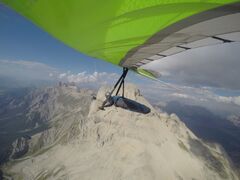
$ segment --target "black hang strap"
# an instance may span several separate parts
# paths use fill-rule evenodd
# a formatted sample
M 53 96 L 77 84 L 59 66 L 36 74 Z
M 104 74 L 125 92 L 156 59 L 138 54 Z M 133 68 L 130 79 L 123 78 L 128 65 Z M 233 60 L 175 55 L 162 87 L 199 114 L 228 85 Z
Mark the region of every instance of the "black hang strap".
M 116 94 L 117 96 L 119 92 L 121 87 L 122 87 L 123 84 L 123 89 L 124 87 L 124 80 L 128 72 L 128 68 L 123 67 L 123 73 L 122 74 L 114 86 L 114 87 L 110 93 L 111 96 L 112 94 L 117 87 L 118 87 L 118 89 Z M 123 97 L 124 95 L 124 89 L 123 90 Z M 118 86 L 119 84 L 119 88 Z
M 187 50 L 191 49 L 192 48 L 181 46 L 180 45 L 175 47 L 181 48 Z
M 217 39 L 218 40 L 223 41 L 223 43 L 229 43 L 234 42 L 234 41 L 222 38 L 214 36 L 212 36 L 213 39 Z
M 117 96 L 119 92 L 121 87 L 123 86 L 123 92 L 122 96 L 124 97 L 124 80 L 128 72 L 128 68 L 123 68 L 123 73 L 121 77 L 119 82 L 118 83 L 120 82 L 118 89 L 116 93 L 116 97 Z

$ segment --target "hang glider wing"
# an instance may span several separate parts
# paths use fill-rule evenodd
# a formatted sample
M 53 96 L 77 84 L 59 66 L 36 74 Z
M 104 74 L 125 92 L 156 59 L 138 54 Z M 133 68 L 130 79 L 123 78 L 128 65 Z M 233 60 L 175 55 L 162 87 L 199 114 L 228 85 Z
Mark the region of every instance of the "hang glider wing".
M 2 0 L 2 2 L 30 20 L 35 24 L 46 31 L 54 37 L 71 47 L 85 54 L 120 66 L 129 68 L 143 75 L 150 77 L 156 77 L 157 73 L 150 70 L 141 68 L 145 64 L 185 51 L 195 48 L 210 45 L 240 41 L 240 0 L 173 0 L 169 1 L 161 0 L 106 0 L 106 1 L 92 0 Z

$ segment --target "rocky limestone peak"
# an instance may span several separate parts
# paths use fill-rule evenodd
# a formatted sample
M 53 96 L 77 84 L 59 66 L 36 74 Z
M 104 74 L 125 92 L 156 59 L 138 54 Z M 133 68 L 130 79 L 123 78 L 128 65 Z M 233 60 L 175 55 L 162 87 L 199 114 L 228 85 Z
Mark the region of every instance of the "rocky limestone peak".
M 5 169 L 8 169 L 8 174 L 12 174 L 15 179 L 19 178 L 30 179 L 80 179 L 84 180 L 95 179 L 112 180 L 129 179 L 133 180 L 160 179 L 218 179 L 239 179 L 222 149 L 217 145 L 208 145 L 196 137 L 175 114 L 158 113 L 141 94 L 139 90 L 133 85 L 127 85 L 125 96 L 149 107 L 152 111 L 147 114 L 142 114 L 113 106 L 107 108 L 103 111 L 98 109 L 105 97 L 104 94 L 111 89 L 107 87 L 102 87 L 98 92 L 96 100 L 92 100 L 88 113 L 84 116 L 79 117 L 77 121 L 72 121 L 74 126 L 68 125 L 68 129 L 64 129 L 70 131 L 74 128 L 75 134 L 64 143 L 52 142 L 51 146 L 41 149 L 36 153 L 30 154 L 22 160 L 8 165 Z M 44 133 L 44 138 L 48 138 L 48 133 Z M 64 126 L 55 126 L 55 130 Z M 65 118 L 62 123 L 69 120 Z M 83 102 L 80 106 L 86 106 Z

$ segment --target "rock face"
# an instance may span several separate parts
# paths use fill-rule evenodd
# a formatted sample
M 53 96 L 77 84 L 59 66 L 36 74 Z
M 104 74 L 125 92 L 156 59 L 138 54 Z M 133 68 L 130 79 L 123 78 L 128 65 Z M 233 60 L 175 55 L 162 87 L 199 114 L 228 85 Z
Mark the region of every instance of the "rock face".
M 10 157 L 10 159 L 16 159 L 21 157 L 27 153 L 29 148 L 28 140 L 31 138 L 24 136 L 26 137 L 21 137 L 16 140 L 12 143 L 12 149 Z
M 5 107 L 5 111 L 0 114 L 1 119 L 0 126 L 0 164 L 12 159 L 19 158 L 29 152 L 33 153 L 41 148 L 59 140 L 66 141 L 69 135 L 75 130 L 69 131 L 70 127 L 79 122 L 80 117 L 87 115 L 91 101 L 91 95 L 92 91 L 83 89 L 79 90 L 71 87 L 62 87 L 54 86 L 56 87 L 41 88 L 30 91 L 17 99 L 13 98 Z
M 158 113 L 141 95 L 139 91 L 132 85 L 128 85 L 126 95 L 129 98 L 145 105 L 151 108 L 150 114 L 142 114 L 111 106 L 103 111 L 97 109 L 104 99 L 104 95 L 108 88 L 104 87 L 100 89 L 95 100 L 89 105 L 85 102 L 80 100 L 77 107 L 68 109 L 68 113 L 74 114 L 77 113 L 74 120 L 69 120 L 69 117 L 62 114 L 60 119 L 56 119 L 49 129 L 32 137 L 28 154 L 22 159 L 8 163 L 4 168 L 4 172 L 15 179 L 79 179 L 83 180 L 96 179 L 100 180 L 125 179 L 135 180 L 168 179 L 201 179 L 205 180 L 220 179 L 238 179 L 237 175 L 231 166 L 223 150 L 216 144 L 206 144 L 196 137 L 174 114 Z M 85 111 L 80 113 L 79 109 L 88 105 Z

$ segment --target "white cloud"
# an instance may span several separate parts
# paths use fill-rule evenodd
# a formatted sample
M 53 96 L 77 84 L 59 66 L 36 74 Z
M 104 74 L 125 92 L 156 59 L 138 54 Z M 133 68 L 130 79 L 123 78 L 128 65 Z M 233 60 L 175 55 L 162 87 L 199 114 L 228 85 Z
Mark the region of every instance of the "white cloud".
M 185 93 L 171 93 L 168 95 L 173 96 L 179 98 L 183 98 L 191 100 L 209 102 L 215 101 L 219 103 L 232 104 L 239 106 L 240 106 L 240 96 L 222 96 L 215 93 L 211 91 L 211 88 L 197 88 L 182 86 L 184 87 L 181 87 L 183 91 L 187 92 Z
M 37 68 L 42 69 L 55 70 L 57 70 L 45 64 L 39 62 L 33 61 L 26 61 L 22 60 L 16 61 L 4 60 L 0 60 L 0 64 L 5 65 L 11 65 L 20 66 L 26 68 L 33 69 Z
M 80 83 L 78 84 L 85 83 L 94 83 L 99 85 L 108 83 L 112 83 L 118 76 L 117 74 L 113 73 L 99 72 L 95 72 L 91 74 L 84 71 L 85 72 L 77 73 L 78 74 L 65 73 L 59 74 L 58 78 L 61 80 L 69 82 Z
M 31 61 L 25 61 L 21 60 L 17 61 L 4 60 L 0 60 L 0 76 L 13 78 L 16 80 L 26 81 L 45 80 L 55 80 L 69 82 L 73 82 L 77 84 L 85 84 L 87 83 L 93 85 L 97 85 L 97 86 L 110 83 L 112 84 L 119 77 L 120 76 L 114 73 L 100 72 L 87 73 L 89 72 L 72 73 L 71 71 L 61 72 L 57 69 L 43 63 Z
M 183 98 L 187 98 L 191 99 L 191 96 L 187 95 L 188 94 L 176 93 L 172 93 L 171 95 L 176 97 Z
M 7 60 L 0 60 L 0 76 L 9 77 L 13 78 L 17 80 L 26 80 L 24 81 L 33 80 L 51 80 L 55 78 L 58 73 L 58 71 L 57 69 L 43 63 L 41 63 L 33 61 L 25 61 L 21 60 L 17 61 Z
M 66 77 L 67 74 L 65 73 L 61 73 L 60 75 L 59 73 L 59 78 L 62 79 L 65 77 Z
M 240 81 L 236 78 L 240 77 L 240 63 L 239 59 L 240 55 L 240 42 L 219 45 L 193 49 L 188 51 L 171 56 L 145 65 L 145 68 L 154 70 L 161 73 L 163 79 L 168 80 L 173 80 L 178 83 L 185 84 L 191 86 L 206 86 L 236 90 L 240 90 Z
M 234 103 L 240 106 L 240 96 L 236 97 L 234 99 Z
M 171 101 L 176 101 L 180 102 L 184 104 L 201 106 L 206 108 L 214 112 L 222 115 L 229 114 L 236 114 L 240 115 L 240 110 L 239 112 L 240 104 L 240 91 L 226 91 L 229 93 L 226 93 L 225 89 L 218 89 L 210 87 L 195 87 L 185 86 L 174 84 L 168 83 L 168 85 L 162 84 L 159 82 L 152 82 L 154 83 L 144 84 L 140 85 L 141 89 L 143 93 L 152 103 L 157 104 L 160 102 L 164 102 L 167 103 Z M 172 85 L 175 88 L 171 88 Z M 225 94 L 224 96 L 219 94 Z
M 233 104 L 240 106 L 240 96 L 215 96 L 217 95 L 213 96 L 214 99 L 219 102 Z

